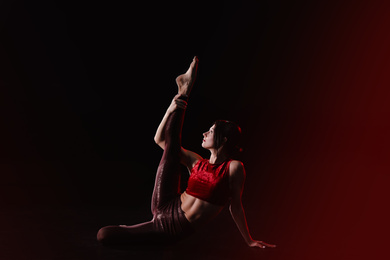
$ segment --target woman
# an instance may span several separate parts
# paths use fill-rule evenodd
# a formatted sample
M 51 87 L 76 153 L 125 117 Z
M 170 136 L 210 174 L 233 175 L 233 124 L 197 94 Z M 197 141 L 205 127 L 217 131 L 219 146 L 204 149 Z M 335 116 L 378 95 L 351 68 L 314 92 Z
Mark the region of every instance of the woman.
M 195 56 L 186 73 L 177 77 L 178 93 L 174 98 L 157 130 L 154 140 L 164 151 L 157 171 L 151 206 L 153 217 L 151 221 L 131 226 L 124 225 L 103 227 L 97 234 L 97 240 L 104 244 L 160 243 L 176 241 L 189 235 L 202 225 L 220 213 L 224 206 L 229 203 L 230 213 L 248 246 L 263 248 L 276 246 L 252 239 L 247 226 L 241 199 L 245 177 L 244 165 L 239 161 L 230 159 L 234 152 L 239 149 L 238 144 L 241 132 L 240 128 L 232 122 L 218 120 L 204 135 L 202 147 L 209 150 L 211 154 L 210 159 L 204 159 L 197 154 L 181 147 L 181 133 L 185 110 L 187 106 L 187 100 L 192 88 L 196 76 L 198 60 Z M 180 195 L 180 163 L 185 164 L 191 173 L 186 191 Z

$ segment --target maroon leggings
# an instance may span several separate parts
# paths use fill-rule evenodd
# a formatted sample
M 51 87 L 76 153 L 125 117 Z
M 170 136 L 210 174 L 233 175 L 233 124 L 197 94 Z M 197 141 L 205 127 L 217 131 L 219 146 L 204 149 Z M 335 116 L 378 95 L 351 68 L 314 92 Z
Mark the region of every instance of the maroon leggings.
M 151 205 L 151 209 L 153 214 L 153 219 L 147 222 L 131 226 L 109 226 L 101 228 L 97 235 L 98 240 L 104 244 L 145 244 L 156 243 L 158 244 L 174 242 L 191 234 L 194 230 L 190 223 L 186 218 L 181 208 L 180 191 L 180 162 L 181 140 L 181 133 L 184 117 L 184 109 L 176 109 L 168 118 L 165 129 L 165 149 L 157 171 Z M 181 99 L 186 100 L 186 97 L 182 96 Z

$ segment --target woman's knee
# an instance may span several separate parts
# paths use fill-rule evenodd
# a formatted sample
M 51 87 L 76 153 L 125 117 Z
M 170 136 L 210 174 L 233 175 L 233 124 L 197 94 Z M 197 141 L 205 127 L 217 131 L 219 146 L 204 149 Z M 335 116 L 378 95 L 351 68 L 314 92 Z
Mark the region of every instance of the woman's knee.
M 103 244 L 108 244 L 110 240 L 110 238 L 112 234 L 112 226 L 107 226 L 100 229 L 97 234 L 97 238 L 98 242 L 99 242 Z

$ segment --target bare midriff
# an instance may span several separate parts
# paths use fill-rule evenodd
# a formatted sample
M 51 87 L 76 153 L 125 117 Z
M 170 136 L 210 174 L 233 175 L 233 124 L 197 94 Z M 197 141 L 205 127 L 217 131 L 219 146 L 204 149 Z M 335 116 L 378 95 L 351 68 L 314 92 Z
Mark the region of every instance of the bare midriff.
M 208 221 L 220 213 L 224 206 L 216 205 L 203 200 L 199 199 L 184 192 L 181 195 L 181 203 L 182 201 L 181 207 L 185 214 L 185 215 L 189 222 L 196 226 L 200 225 Z

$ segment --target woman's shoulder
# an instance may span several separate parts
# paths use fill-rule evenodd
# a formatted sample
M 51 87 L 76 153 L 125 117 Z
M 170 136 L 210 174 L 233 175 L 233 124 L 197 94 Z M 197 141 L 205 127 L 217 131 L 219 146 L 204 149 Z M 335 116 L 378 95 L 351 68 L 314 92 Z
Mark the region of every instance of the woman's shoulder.
M 237 160 L 231 160 L 230 163 L 229 168 L 230 176 L 237 175 L 245 174 L 244 164 L 241 161 Z
M 230 159 L 230 168 L 243 168 L 244 166 L 244 165 L 241 161 L 232 159 L 231 161 Z

